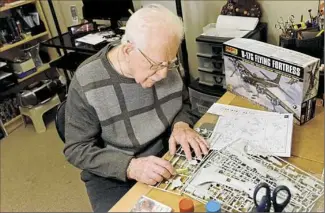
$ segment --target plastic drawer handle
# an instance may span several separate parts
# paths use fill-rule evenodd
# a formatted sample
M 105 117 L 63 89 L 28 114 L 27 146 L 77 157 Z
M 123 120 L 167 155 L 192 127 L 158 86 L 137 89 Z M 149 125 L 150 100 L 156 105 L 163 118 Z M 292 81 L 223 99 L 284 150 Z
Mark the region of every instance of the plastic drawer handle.
M 218 81 L 216 76 L 213 76 L 214 79 L 217 84 L 221 84 L 223 80 L 224 79 L 220 78 L 219 79 Z

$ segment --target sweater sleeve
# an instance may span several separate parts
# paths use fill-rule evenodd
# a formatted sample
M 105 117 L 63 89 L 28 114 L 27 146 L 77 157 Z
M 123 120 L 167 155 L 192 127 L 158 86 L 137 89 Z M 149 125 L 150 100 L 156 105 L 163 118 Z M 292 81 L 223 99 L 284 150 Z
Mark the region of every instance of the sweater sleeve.
M 182 121 L 183 122 L 188 123 L 192 128 L 197 121 L 197 119 L 193 116 L 192 116 L 190 112 L 191 110 L 191 105 L 188 91 L 184 84 L 183 85 L 182 96 L 183 102 L 181 110 L 179 112 L 174 119 L 172 126 L 173 127 L 175 123 Z
M 70 86 L 66 104 L 65 119 L 65 139 L 64 154 L 69 162 L 76 167 L 90 172 L 103 177 L 112 178 L 123 181 L 127 180 L 126 170 L 132 158 L 133 157 L 118 151 L 112 151 L 109 147 L 101 148 L 95 145 L 99 143 L 101 129 L 99 120 L 95 110 L 88 102 L 84 93 L 76 78 L 73 78 Z

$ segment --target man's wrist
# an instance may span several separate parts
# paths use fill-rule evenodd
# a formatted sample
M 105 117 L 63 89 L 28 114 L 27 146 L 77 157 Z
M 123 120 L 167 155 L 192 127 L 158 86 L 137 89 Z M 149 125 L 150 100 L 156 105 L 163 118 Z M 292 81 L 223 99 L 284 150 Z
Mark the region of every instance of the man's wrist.
M 178 121 L 180 122 L 176 122 L 173 127 L 173 128 L 177 128 L 184 127 L 182 128 L 189 127 L 191 126 L 189 124 L 182 121 Z
M 127 176 L 127 178 L 131 180 L 132 178 L 133 180 L 132 175 L 131 169 L 134 162 L 135 158 L 132 158 L 129 164 L 126 172 Z

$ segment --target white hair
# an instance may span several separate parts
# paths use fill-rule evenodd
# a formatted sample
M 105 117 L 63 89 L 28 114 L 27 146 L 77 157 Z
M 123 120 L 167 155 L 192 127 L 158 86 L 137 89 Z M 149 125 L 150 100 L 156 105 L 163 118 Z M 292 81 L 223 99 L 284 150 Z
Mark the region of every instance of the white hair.
M 129 41 L 136 45 L 139 48 L 144 48 L 150 39 L 157 37 L 159 33 L 163 30 L 168 33 L 168 35 L 177 38 L 180 43 L 184 36 L 184 30 L 183 23 L 180 17 L 179 17 L 163 6 L 158 4 L 150 4 L 136 11 L 129 19 L 126 25 L 125 33 L 122 38 L 122 45 Z

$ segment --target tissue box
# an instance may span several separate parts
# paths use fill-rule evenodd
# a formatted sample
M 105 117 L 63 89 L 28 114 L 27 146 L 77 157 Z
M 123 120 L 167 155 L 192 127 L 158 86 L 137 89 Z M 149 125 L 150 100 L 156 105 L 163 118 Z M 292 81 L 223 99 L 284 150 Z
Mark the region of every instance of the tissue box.
M 282 113 L 292 113 L 295 119 L 295 123 L 302 124 L 310 120 L 315 116 L 316 100 L 317 90 L 318 92 L 320 59 L 315 58 L 298 52 L 254 40 L 241 38 L 236 38 L 224 43 L 223 47 L 226 81 L 227 89 L 233 93 L 246 98 L 257 104 L 262 106 L 271 111 Z

